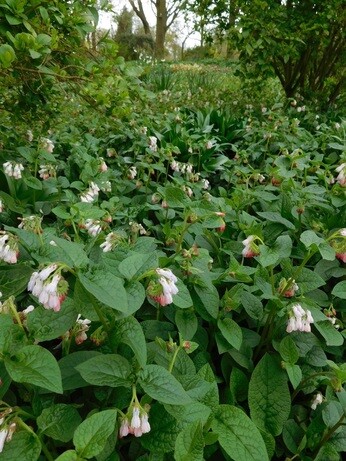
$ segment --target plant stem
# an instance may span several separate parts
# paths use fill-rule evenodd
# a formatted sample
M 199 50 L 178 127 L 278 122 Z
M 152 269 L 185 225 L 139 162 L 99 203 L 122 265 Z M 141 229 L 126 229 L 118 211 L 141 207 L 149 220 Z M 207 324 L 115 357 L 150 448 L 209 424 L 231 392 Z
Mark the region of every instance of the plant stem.
M 313 455 L 313 459 L 316 459 L 317 456 L 319 451 L 323 446 L 332 436 L 337 429 L 343 424 L 343 420 L 345 419 L 346 415 L 342 414 L 338 421 L 327 431 L 320 442 L 317 446 L 315 450 Z
M 178 346 L 175 351 L 174 353 L 168 369 L 168 370 L 171 374 L 174 366 L 174 364 L 175 363 L 179 350 L 180 352 L 181 347 L 182 346 Z
M 109 326 L 99 306 L 98 307 L 96 303 L 93 303 L 93 307 L 99 318 L 99 319 L 102 324 L 104 328 L 107 333 L 109 332 Z

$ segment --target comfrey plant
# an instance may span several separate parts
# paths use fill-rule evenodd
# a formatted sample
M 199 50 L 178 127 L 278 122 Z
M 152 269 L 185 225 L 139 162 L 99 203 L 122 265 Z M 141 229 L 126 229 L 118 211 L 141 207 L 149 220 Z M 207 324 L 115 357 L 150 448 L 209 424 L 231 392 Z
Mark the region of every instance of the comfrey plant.
M 345 435 L 346 406 L 345 323 L 345 258 L 344 197 L 342 183 L 341 143 L 335 143 L 335 120 L 317 132 L 308 104 L 299 99 L 297 107 L 307 107 L 289 118 L 280 106 L 271 108 L 269 101 L 250 101 L 253 107 L 237 121 L 220 110 L 172 110 L 166 105 L 174 94 L 148 99 L 145 112 L 138 109 L 145 95 L 145 83 L 122 81 L 120 68 L 104 84 L 107 91 L 102 95 L 96 82 L 86 82 L 83 97 L 97 96 L 97 117 L 78 100 L 64 102 L 76 116 L 67 128 L 63 104 L 54 131 L 54 144 L 40 139 L 39 122 L 28 146 L 25 126 L 7 171 L 14 174 L 14 163 L 26 165 L 19 178 L 0 171 L 0 221 L 0 460 L 61 461 L 85 460 L 116 461 L 121 459 L 169 461 L 228 459 L 235 461 L 303 460 L 307 461 L 342 460 Z M 3 156 L 13 149 L 14 137 L 5 135 Z M 140 98 L 129 107 L 129 99 L 138 91 Z M 205 88 L 197 94 L 203 100 Z M 184 101 L 183 89 L 177 100 Z

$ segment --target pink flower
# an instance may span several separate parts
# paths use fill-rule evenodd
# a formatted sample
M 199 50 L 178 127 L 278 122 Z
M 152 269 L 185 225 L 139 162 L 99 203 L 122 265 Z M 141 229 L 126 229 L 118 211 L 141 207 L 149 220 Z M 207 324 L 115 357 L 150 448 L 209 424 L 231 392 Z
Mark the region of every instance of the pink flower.
M 47 309 L 52 309 L 56 312 L 60 310 L 61 304 L 65 299 L 68 287 L 67 283 L 63 278 L 59 271 L 52 275 L 51 274 L 58 269 L 58 264 L 51 264 L 39 272 L 35 272 L 32 274 L 27 287 L 28 291 L 31 291 L 34 296 L 38 297 L 39 302 Z
M 242 253 L 243 257 L 247 258 L 251 258 L 260 254 L 259 248 L 255 243 L 256 236 L 255 235 L 251 235 L 244 240 L 242 242 L 244 246 Z
M 287 333 L 291 333 L 292 331 L 311 332 L 311 325 L 314 321 L 310 311 L 303 309 L 300 304 L 296 304 L 292 306 L 286 329 Z
M 130 433 L 129 430 L 129 422 L 127 418 L 124 418 L 121 423 L 121 425 L 119 431 L 119 437 L 121 438 L 125 437 Z
M 337 258 L 343 262 L 346 263 L 346 252 L 342 252 L 344 253 L 336 253 L 336 258 Z

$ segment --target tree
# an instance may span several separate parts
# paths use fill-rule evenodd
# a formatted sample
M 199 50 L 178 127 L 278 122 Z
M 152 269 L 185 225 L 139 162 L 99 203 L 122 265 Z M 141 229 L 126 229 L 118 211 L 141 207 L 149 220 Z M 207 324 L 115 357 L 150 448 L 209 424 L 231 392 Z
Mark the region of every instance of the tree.
M 288 98 L 298 93 L 306 97 L 314 97 L 333 102 L 341 91 L 345 81 L 345 13 L 343 0 L 220 0 L 195 0 L 194 4 L 195 8 L 207 2 L 209 6 L 204 9 L 221 30 L 229 32 L 229 37 L 240 53 L 241 70 L 247 75 L 277 75 Z
M 60 91 L 56 86 L 57 82 L 77 83 L 85 80 L 93 67 L 90 61 L 94 59 L 87 42 L 87 36 L 95 30 L 98 18 L 98 0 L 72 0 L 68 1 L 58 0 L 7 0 L 0 3 L 0 75 L 2 79 L 2 93 L 4 97 L 3 105 L 12 111 L 16 110 L 24 113 L 23 108 L 34 109 L 49 101 L 54 92 Z M 50 104 L 46 104 L 47 110 Z
M 166 34 L 169 29 L 177 18 L 185 4 L 185 0 L 149 0 L 152 7 L 155 12 L 156 21 L 155 34 L 155 57 L 158 59 L 163 59 L 165 51 L 165 40 Z M 128 0 L 133 10 L 141 21 L 146 34 L 151 35 L 151 29 L 143 5 L 142 0 Z
M 142 31 L 134 30 L 134 12 L 127 10 L 125 6 L 120 13 L 116 16 L 117 28 L 114 39 L 119 46 L 118 54 L 128 60 L 138 59 L 140 52 L 152 53 L 154 45 L 151 35 L 145 34 Z
M 317 1 L 307 0 L 294 1 L 262 0 L 246 1 L 242 8 L 243 15 L 239 18 L 239 27 L 238 42 L 241 49 L 241 58 L 246 65 L 251 64 L 256 72 L 260 67 L 272 70 L 279 79 L 288 97 L 293 97 L 297 92 L 305 96 L 318 95 L 332 102 L 339 93 L 345 80 L 345 12 L 342 0 Z

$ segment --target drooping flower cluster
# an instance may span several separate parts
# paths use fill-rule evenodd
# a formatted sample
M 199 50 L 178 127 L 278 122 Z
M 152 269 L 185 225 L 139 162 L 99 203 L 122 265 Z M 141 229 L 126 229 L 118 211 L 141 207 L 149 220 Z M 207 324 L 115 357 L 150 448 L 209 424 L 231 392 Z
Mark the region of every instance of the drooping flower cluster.
M 34 272 L 29 281 L 27 289 L 35 296 L 38 297 L 39 302 L 47 309 L 52 309 L 56 312 L 60 311 L 61 304 L 65 299 L 68 288 L 68 284 L 62 276 L 61 271 L 57 264 L 51 264 L 40 271 Z
M 4 233 L 0 232 L 0 259 L 6 262 L 12 264 L 16 264 L 19 253 L 17 237 L 12 234 L 8 233 Z
M 46 150 L 48 153 L 52 153 L 54 149 L 54 143 L 48 138 L 43 138 L 45 137 L 41 138 L 41 145 L 42 149 Z
M 158 147 L 157 144 L 157 138 L 154 136 L 150 136 L 149 139 L 149 146 L 152 151 L 157 152 Z
M 20 163 L 19 163 L 8 161 L 3 164 L 4 172 L 7 176 L 12 177 L 15 179 L 20 179 L 22 178 L 22 174 L 20 173 L 24 170 L 24 166 Z
M 215 140 L 208 140 L 205 145 L 205 147 L 208 151 L 209 150 L 213 148 L 215 144 Z
M 184 186 L 183 184 L 182 189 L 188 197 L 192 197 L 193 193 L 192 189 L 189 187 L 185 185 Z
M 255 235 L 251 235 L 241 242 L 244 246 L 243 251 L 242 249 L 242 254 L 244 258 L 251 258 L 260 254 L 260 251 L 258 246 L 255 242 L 256 239 L 260 239 Z
M 157 302 L 162 306 L 165 306 L 173 302 L 173 295 L 176 295 L 179 291 L 177 286 L 175 285 L 178 280 L 176 276 L 175 276 L 170 269 L 163 269 L 159 268 L 155 270 L 159 277 L 158 281 L 155 282 L 148 287 L 148 292 L 150 297 Z
M 329 309 L 324 309 L 324 311 L 323 311 L 327 318 L 331 323 L 334 327 L 334 328 L 338 329 L 340 328 L 340 324 L 336 316 L 336 311 L 333 306 L 330 306 Z
M 287 282 L 286 278 L 282 278 L 279 283 L 278 292 L 287 298 L 293 297 L 298 290 L 299 290 L 299 286 L 296 284 L 294 279 L 289 279 Z
M 134 435 L 135 437 L 139 437 L 146 433 L 150 432 L 151 428 L 148 419 L 148 415 L 146 411 L 142 408 L 135 404 L 131 409 L 130 407 L 128 414 L 122 419 L 119 431 L 119 437 L 121 438 L 125 437 L 130 434 Z
M 0 197 L 0 212 L 1 214 L 4 210 L 4 207 L 2 199 Z
M 210 182 L 206 179 L 204 178 L 201 180 L 202 184 L 202 188 L 206 190 L 210 187 Z
M 336 168 L 336 172 L 338 173 L 336 180 L 342 187 L 346 187 L 346 162 L 344 163 L 343 163 Z
M 304 310 L 300 304 L 296 304 L 292 306 L 286 330 L 289 334 L 294 331 L 311 332 L 311 324 L 315 322 L 309 310 Z
M 100 164 L 99 169 L 100 172 L 104 172 L 108 170 L 108 167 L 106 163 L 102 157 L 98 160 L 100 160 Z
M 316 410 L 317 406 L 321 404 L 323 401 L 323 396 L 321 392 L 318 392 L 314 397 L 314 398 L 311 404 L 311 409 Z
M 87 230 L 89 235 L 95 237 L 101 232 L 102 228 L 99 220 L 87 219 L 85 222 L 84 226 Z
M 8 425 L 5 422 L 4 414 L 2 412 L 0 419 L 0 453 L 2 453 L 4 446 L 5 442 L 10 442 L 12 438 L 12 436 L 16 429 L 16 423 L 14 422 Z M 8 410 L 7 413 L 9 412 Z
M 148 233 L 148 232 L 141 223 L 139 223 L 131 221 L 129 224 L 131 227 L 131 232 L 135 233 L 139 233 L 141 235 L 147 235 Z
M 93 182 L 91 182 L 89 187 L 86 191 L 81 194 L 81 202 L 91 203 L 96 199 L 98 198 L 98 194 L 100 190 L 100 188 Z
M 87 338 L 87 336 L 86 332 L 89 330 L 91 321 L 88 319 L 82 319 L 80 314 L 79 314 L 76 321 L 76 324 L 73 330 L 74 331 L 75 339 L 75 343 L 78 345 L 82 344 Z
M 346 234 L 346 228 L 343 228 L 334 234 L 334 237 L 336 237 L 331 240 L 331 245 L 334 249 L 336 254 L 336 258 L 345 263 L 346 263 L 346 238 L 345 240 Z
M 128 171 L 127 177 L 132 180 L 136 178 L 137 174 L 137 168 L 135 166 L 131 166 Z
M 28 129 L 30 130 L 27 130 L 26 134 L 27 136 L 27 140 L 30 142 L 32 142 L 34 138 L 32 130 Z
M 39 177 L 43 179 L 44 180 L 46 180 L 52 177 L 56 177 L 56 166 L 51 164 L 41 164 L 38 173 L 39 173 Z
M 37 234 L 41 234 L 43 232 L 41 224 L 42 224 L 42 217 L 40 216 L 35 215 L 31 215 L 26 217 L 21 218 L 17 218 L 21 221 L 17 228 L 20 228 Z
M 125 240 L 125 234 L 113 232 L 110 232 L 106 237 L 105 241 L 100 245 L 100 249 L 101 248 L 103 252 L 108 252 L 112 250 L 118 245 L 120 241 Z

